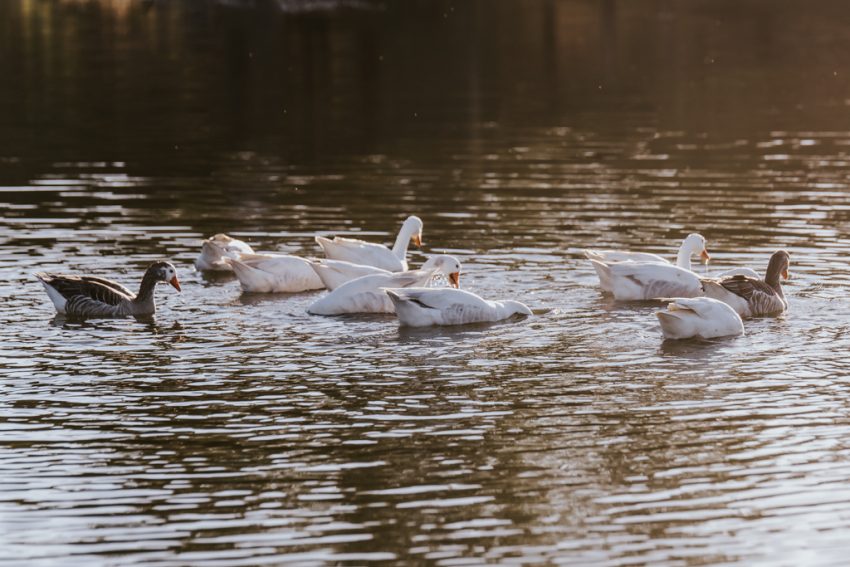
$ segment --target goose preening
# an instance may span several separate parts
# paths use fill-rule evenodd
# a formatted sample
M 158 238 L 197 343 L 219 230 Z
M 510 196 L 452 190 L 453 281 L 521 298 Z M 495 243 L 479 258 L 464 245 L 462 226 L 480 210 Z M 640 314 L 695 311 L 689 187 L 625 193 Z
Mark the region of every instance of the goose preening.
M 410 216 L 404 222 L 391 250 L 382 244 L 371 243 L 361 240 L 339 237 L 330 239 L 317 235 L 315 239 L 323 250 L 326 257 L 330 259 L 347 261 L 352 263 L 373 266 L 392 272 L 402 272 L 408 269 L 406 257 L 409 244 L 412 240 L 417 247 L 421 247 L 423 223 L 417 216 Z
M 384 291 L 394 305 L 400 325 L 416 327 L 440 325 L 458 325 L 474 323 L 493 322 L 505 319 L 517 314 L 531 316 L 533 312 L 525 305 L 515 300 L 495 301 L 488 301 L 473 293 L 464 290 L 448 288 L 417 288 L 398 289 L 385 288 Z
M 616 262 L 644 262 L 670 264 L 668 260 L 658 255 L 651 253 L 613 250 L 593 250 L 589 249 L 584 251 L 586 258 L 606 264 Z M 691 233 L 683 240 L 678 251 L 676 265 L 687 270 L 691 270 L 691 257 L 697 255 L 707 262 L 711 259 L 706 249 L 706 240 L 701 234 Z
M 231 271 L 231 267 L 226 259 L 237 259 L 243 254 L 253 254 L 254 250 L 246 243 L 240 240 L 231 237 L 225 234 L 215 234 L 217 235 L 203 241 L 201 252 L 195 263 L 196 269 L 200 271 Z
M 624 301 L 647 300 L 668 297 L 696 297 L 702 295 L 702 284 L 700 278 L 692 271 L 668 264 L 639 262 L 625 262 L 606 264 L 596 260 L 590 260 L 598 274 L 602 289 L 613 294 L 616 299 Z
M 311 304 L 307 309 L 308 313 L 320 315 L 333 315 L 351 313 L 394 313 L 393 302 L 381 288 L 400 288 L 425 286 L 436 276 L 440 274 L 445 275 L 452 286 L 458 287 L 461 267 L 457 259 L 448 255 L 436 255 L 429 258 L 421 269 L 395 273 L 366 275 L 345 283 L 330 293 Z
M 697 297 L 693 298 L 672 298 L 665 311 L 660 311 L 656 313 L 665 339 L 681 339 L 698 338 L 707 339 L 728 336 L 735 336 L 744 334 L 743 322 L 737 312 L 729 305 L 721 301 L 707 297 Z
M 293 293 L 321 289 L 325 287 L 322 281 L 313 268 L 309 260 L 295 256 L 280 254 L 244 254 L 237 258 L 229 258 L 225 261 L 230 264 L 244 291 L 256 293 Z
M 325 286 L 330 292 L 347 282 L 365 275 L 378 274 L 390 274 L 390 271 L 372 266 L 357 264 L 340 260 L 320 259 L 311 259 L 310 262 L 313 269 L 322 281 Z
M 175 267 L 167 262 L 155 262 L 148 267 L 143 277 L 138 294 L 113 281 L 93 276 L 64 275 L 45 273 L 35 274 L 44 286 L 58 313 L 72 316 L 90 318 L 136 316 L 152 316 L 156 310 L 154 292 L 157 282 L 167 282 L 179 291 L 181 290 Z
M 740 316 L 745 318 L 783 313 L 787 309 L 788 305 L 779 279 L 788 279 L 788 271 L 790 263 L 790 255 L 784 250 L 779 250 L 772 255 L 769 261 L 764 280 L 746 276 L 738 275 L 718 280 L 703 279 L 703 290 L 705 296 L 717 299 L 730 305 Z

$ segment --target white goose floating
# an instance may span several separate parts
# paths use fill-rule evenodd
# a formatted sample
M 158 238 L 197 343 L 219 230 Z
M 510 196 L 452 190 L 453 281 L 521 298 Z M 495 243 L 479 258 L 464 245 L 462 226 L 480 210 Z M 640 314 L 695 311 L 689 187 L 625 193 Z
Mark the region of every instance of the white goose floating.
M 710 258 L 705 246 L 706 242 L 704 237 L 694 233 L 685 238 L 680 248 L 676 267 L 665 261 L 635 261 L 634 258 L 644 257 L 646 253 L 612 252 L 606 254 L 590 251 L 585 251 L 598 276 L 602 290 L 612 294 L 619 300 L 644 300 L 662 297 L 693 297 L 701 295 L 701 285 L 699 277 L 691 270 L 691 256 L 698 255 L 707 262 Z M 597 259 L 599 258 L 622 258 L 622 261 Z
M 167 282 L 180 292 L 181 290 L 175 267 L 167 262 L 155 262 L 148 267 L 143 277 L 138 294 L 135 294 L 125 287 L 113 281 L 95 276 L 62 275 L 47 273 L 34 274 L 40 280 L 58 313 L 74 317 L 95 318 L 137 316 L 149 316 L 155 314 L 156 310 L 154 291 L 158 282 Z
M 408 266 L 406 258 L 409 242 L 413 241 L 416 246 L 421 246 L 423 223 L 417 216 L 410 216 L 404 222 L 392 249 L 380 244 L 371 243 L 362 240 L 339 237 L 331 239 L 320 236 L 316 236 L 315 240 L 322 248 L 326 257 L 330 259 L 347 261 L 352 263 L 377 267 L 392 272 L 400 272 L 408 270 Z
M 201 252 L 195 263 L 196 269 L 200 271 L 231 271 L 232 269 L 226 259 L 237 259 L 244 254 L 253 254 L 254 250 L 246 243 L 240 240 L 231 237 L 225 234 L 215 234 L 217 235 L 203 241 Z
M 617 300 L 626 301 L 647 300 L 670 297 L 696 297 L 702 295 L 702 283 L 699 277 L 692 271 L 668 264 L 633 262 L 626 262 L 606 264 L 595 260 L 591 260 L 600 280 L 602 289 L 613 294 Z
M 437 255 L 429 258 L 421 269 L 396 273 L 367 275 L 347 282 L 309 306 L 308 313 L 319 315 L 336 315 L 350 313 L 394 313 L 394 305 L 382 288 L 401 288 L 427 285 L 435 276 L 442 274 L 446 276 L 452 286 L 458 287 L 461 267 L 457 259 L 449 255 Z
M 682 339 L 699 338 L 706 339 L 729 336 L 735 336 L 745 334 L 742 319 L 731 306 L 721 301 L 706 297 L 676 298 L 671 300 L 665 311 L 660 311 L 656 313 L 665 339 Z
M 586 257 L 606 264 L 616 262 L 642 262 L 670 264 L 668 260 L 658 255 L 651 253 L 614 250 L 596 250 L 588 249 L 584 251 Z M 698 233 L 690 233 L 683 241 L 678 250 L 676 265 L 687 270 L 691 270 L 691 259 L 692 255 L 699 255 L 705 262 L 709 261 L 710 257 L 706 249 L 706 239 Z
M 229 258 L 225 260 L 230 264 L 244 291 L 255 293 L 293 293 L 321 289 L 326 287 L 314 270 L 309 260 L 295 256 L 280 254 L 265 254 L 244 254 L 238 258 Z
M 790 262 L 790 256 L 786 250 L 780 250 L 771 255 L 764 280 L 757 278 L 739 275 L 717 280 L 707 279 L 703 280 L 703 289 L 705 296 L 717 299 L 730 305 L 740 316 L 745 318 L 778 314 L 787 310 L 788 306 L 781 284 L 780 278 L 787 279 Z
M 464 290 L 447 288 L 406 288 L 402 289 L 383 289 L 393 303 L 401 326 L 419 327 L 441 325 L 457 325 L 499 321 L 518 314 L 528 316 L 534 314 L 527 306 L 515 300 L 495 301 L 488 301 L 473 293 Z

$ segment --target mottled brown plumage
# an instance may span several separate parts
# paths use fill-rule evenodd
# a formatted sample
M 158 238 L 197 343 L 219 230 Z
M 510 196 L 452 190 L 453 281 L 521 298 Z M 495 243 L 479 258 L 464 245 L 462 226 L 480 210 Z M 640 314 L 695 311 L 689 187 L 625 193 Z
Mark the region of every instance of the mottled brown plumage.
M 787 303 L 780 282 L 782 277 L 787 278 L 790 261 L 790 256 L 785 250 L 779 250 L 772 255 L 766 272 L 765 279 L 761 280 L 747 276 L 737 275 L 717 280 L 703 279 L 703 290 L 705 295 L 725 302 L 731 306 L 743 317 L 750 317 L 779 314 L 787 309 Z

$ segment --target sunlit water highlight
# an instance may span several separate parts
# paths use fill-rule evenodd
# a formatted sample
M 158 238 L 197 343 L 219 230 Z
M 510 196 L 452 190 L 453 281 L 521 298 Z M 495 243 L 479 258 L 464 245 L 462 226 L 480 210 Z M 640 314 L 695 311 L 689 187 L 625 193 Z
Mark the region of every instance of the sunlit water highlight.
M 41 159 L 52 152 L 0 155 L 0 324 L 5 328 L 0 346 L 0 562 L 75 565 L 243 565 L 385 561 L 456 565 L 469 561 L 583 564 L 842 564 L 850 525 L 850 422 L 846 392 L 850 346 L 847 167 L 850 129 L 751 130 L 711 136 L 663 127 L 654 111 L 609 109 L 541 118 L 542 125 L 484 120 L 466 122 L 472 131 L 407 131 L 400 144 L 374 153 L 351 148 L 316 161 L 285 158 L 273 151 L 219 149 L 200 172 L 153 165 L 139 149 L 119 160 L 109 151 L 86 147 L 84 160 Z M 389 316 L 327 318 L 307 315 L 304 308 L 321 294 L 244 295 L 232 276 L 203 276 L 190 267 L 203 237 L 225 230 L 262 250 L 317 255 L 313 234 L 346 232 L 386 243 L 409 212 L 423 217 L 426 251 L 446 251 L 462 259 L 462 286 L 490 298 L 519 298 L 539 313 L 530 319 L 459 328 L 404 330 Z M 763 271 L 770 253 L 785 247 L 792 257 L 788 315 L 747 322 L 743 338 L 662 343 L 652 303 L 619 304 L 601 295 L 583 248 L 637 248 L 672 257 L 681 238 L 693 230 L 706 235 L 713 260 L 706 274 L 741 265 Z M 156 319 L 74 322 L 57 318 L 33 271 L 92 272 L 135 287 L 147 263 L 165 258 L 179 266 L 184 294 L 160 288 Z

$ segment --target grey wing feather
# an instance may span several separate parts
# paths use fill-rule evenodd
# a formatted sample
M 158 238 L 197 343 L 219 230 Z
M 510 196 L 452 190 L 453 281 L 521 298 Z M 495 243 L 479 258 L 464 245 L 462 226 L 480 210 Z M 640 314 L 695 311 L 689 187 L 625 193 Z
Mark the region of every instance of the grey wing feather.
M 110 304 L 100 300 L 81 295 L 76 295 L 69 299 L 66 308 L 66 312 L 70 315 L 75 315 L 87 317 L 112 317 L 126 314 L 120 305 Z
M 131 300 L 136 296 L 123 286 L 109 280 L 92 276 L 69 276 L 50 274 L 38 274 L 39 279 L 52 287 L 64 297 L 69 300 L 77 296 L 81 296 L 111 305 L 117 305 L 126 300 Z
M 745 276 L 739 275 L 721 280 L 720 283 L 725 289 L 750 301 L 755 294 L 765 294 L 771 296 L 776 296 L 776 291 L 763 281 Z
M 749 305 L 753 316 L 767 315 L 783 311 L 786 307 L 786 303 L 776 291 L 764 281 L 745 276 L 735 276 L 727 279 L 721 280 L 720 284 L 729 291 L 745 299 Z
M 94 276 L 84 276 L 84 278 L 92 282 L 98 283 L 107 286 L 120 293 L 130 298 L 135 297 L 135 293 L 130 290 L 124 286 L 113 281 L 98 277 Z

